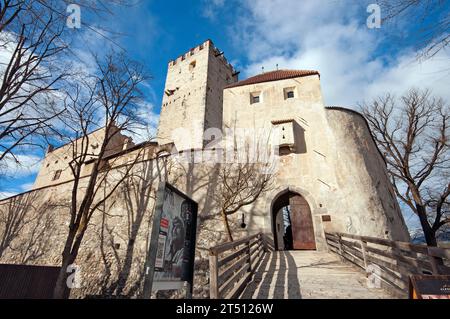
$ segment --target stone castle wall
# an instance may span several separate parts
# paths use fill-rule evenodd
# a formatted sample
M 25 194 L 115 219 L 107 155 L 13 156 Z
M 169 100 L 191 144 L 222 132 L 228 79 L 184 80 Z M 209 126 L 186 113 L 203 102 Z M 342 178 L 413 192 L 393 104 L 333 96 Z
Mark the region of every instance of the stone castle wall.
M 385 165 L 371 136 L 364 118 L 355 112 L 338 108 L 324 108 L 319 75 L 313 75 L 223 89 L 226 85 L 237 81 L 236 72 L 209 40 L 169 64 L 158 135 L 160 145 L 174 141 L 177 151 L 195 149 L 201 152 L 158 156 L 161 148 L 154 144 L 123 153 L 109 159 L 111 184 L 123 174 L 123 165 L 140 155 L 141 159 L 132 171 L 132 175 L 95 214 L 89 226 L 76 261 L 85 277 L 85 287 L 71 291 L 74 298 L 95 295 L 137 297 L 142 289 L 143 275 L 156 191 L 161 181 L 168 181 L 199 203 L 194 291 L 196 297 L 208 297 L 208 249 L 227 240 L 215 195 L 222 185 L 217 173 L 223 164 L 209 160 L 199 161 L 197 155 L 210 155 L 219 153 L 221 148 L 228 146 L 229 135 L 220 144 L 208 145 L 205 152 L 201 151 L 207 142 L 200 136 L 188 139 L 216 127 L 224 131 L 245 129 L 248 134 L 239 132 L 238 136 L 251 144 L 263 142 L 271 150 L 279 150 L 280 154 L 273 158 L 276 169 L 270 188 L 255 201 L 231 217 L 231 226 L 237 238 L 262 231 L 273 237 L 274 214 L 273 209 L 275 201 L 287 192 L 297 193 L 305 198 L 311 209 L 317 250 L 326 250 L 324 231 L 333 231 L 407 241 L 409 237 L 403 218 L 388 178 Z M 67 165 L 66 153 L 60 154 L 56 150 L 47 155 L 33 191 L 0 202 L 0 262 L 58 266 L 67 230 L 71 189 L 70 174 L 66 170 L 59 181 L 49 181 L 53 171 Z M 172 140 L 172 131 L 184 127 L 189 131 Z M 89 178 L 90 166 L 86 165 L 80 190 Z M 124 136 L 112 146 L 124 149 L 126 141 Z M 251 95 L 256 92 L 260 93 L 260 103 L 251 103 Z M 247 226 L 246 230 L 238 227 L 243 213 Z M 287 88 L 295 90 L 294 98 L 286 98 Z M 218 139 L 214 131 L 207 139 Z M 281 145 L 288 145 L 289 149 L 277 149 Z M 193 156 L 191 160 L 181 161 L 183 157 Z M 276 131 L 280 136 L 271 136 Z
M 73 153 L 75 149 L 80 153 L 82 147 L 84 147 L 83 142 L 79 139 L 55 149 L 50 148 L 47 152 L 33 186 L 33 189 L 37 189 L 51 185 L 56 185 L 68 181 L 72 179 L 72 172 L 70 168 L 70 163 L 73 157 Z M 123 150 L 134 145 L 130 138 L 124 135 L 119 132 L 115 131 L 106 149 L 105 156 L 108 156 Z M 89 134 L 88 139 L 84 142 L 89 143 L 87 151 L 88 154 L 92 154 L 88 159 L 94 159 L 95 154 L 98 154 L 100 147 L 105 135 L 105 129 L 102 128 Z M 59 177 L 55 178 L 56 171 L 60 171 Z M 86 171 L 81 174 L 85 175 L 89 173 Z
M 190 196 L 199 203 L 197 234 L 194 291 L 194 297 L 205 298 L 209 296 L 208 286 L 209 270 L 208 256 L 210 247 L 226 241 L 226 234 L 217 207 L 214 202 L 214 193 L 218 186 L 215 173 L 217 167 L 206 165 L 191 165 L 166 156 L 160 158 L 143 160 L 134 167 L 129 178 L 118 188 L 114 194 L 93 216 L 88 227 L 75 263 L 80 268 L 82 287 L 71 290 L 71 298 L 99 297 L 105 298 L 117 296 L 135 298 L 142 292 L 145 261 L 149 244 L 156 193 L 161 182 L 166 180 Z M 52 266 L 59 266 L 61 262 L 61 255 L 68 231 L 70 195 L 72 190 L 72 181 L 33 191 L 0 201 L 0 241 L 5 244 L 0 247 L 0 263 Z M 238 226 L 238 215 L 230 218 L 236 238 L 248 235 L 250 230 L 241 230 Z M 110 186 L 124 174 L 124 167 L 111 170 L 107 179 Z M 83 189 L 87 183 L 88 176 L 81 180 L 79 189 Z M 128 161 L 133 157 L 129 154 Z M 9 235 L 5 241 L 5 234 Z
M 325 250 L 324 231 L 333 231 L 409 241 L 407 229 L 387 175 L 385 164 L 372 138 L 368 127 L 363 117 L 355 112 L 339 108 L 325 108 L 322 99 L 319 75 L 298 78 L 267 82 L 229 88 L 224 91 L 224 127 L 243 128 L 251 132 L 277 132 L 277 125 L 293 132 L 294 144 L 291 150 L 279 156 L 277 175 L 274 181 L 274 190 L 263 195 L 249 210 L 258 212 L 261 216 L 254 216 L 257 225 L 262 225 L 267 234 L 273 231 L 273 218 L 271 210 L 275 199 L 287 191 L 301 194 L 308 202 L 312 212 L 317 248 Z M 295 98 L 286 99 L 284 93 L 287 88 L 295 89 Z M 271 147 L 284 144 L 279 135 L 271 139 Z M 252 104 L 250 97 L 256 91 L 260 96 L 260 102 Z M 293 125 L 280 124 L 291 120 Z M 323 221 L 329 217 L 332 221 Z
M 226 85 L 238 81 L 233 68 L 209 39 L 202 44 L 192 49 L 175 60 L 169 62 L 164 94 L 163 98 L 158 131 L 158 144 L 174 143 L 178 150 L 194 149 L 200 149 L 204 148 L 203 132 L 209 128 L 222 128 L 222 99 L 223 89 Z

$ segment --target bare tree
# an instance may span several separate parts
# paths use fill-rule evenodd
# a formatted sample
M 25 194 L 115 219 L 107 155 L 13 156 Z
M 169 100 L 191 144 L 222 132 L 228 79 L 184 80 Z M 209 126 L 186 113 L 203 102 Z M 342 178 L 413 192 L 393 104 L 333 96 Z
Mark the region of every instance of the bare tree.
M 384 21 L 393 21 L 406 19 L 407 23 L 414 23 L 415 29 L 413 39 L 416 46 L 421 52 L 420 56 L 426 58 L 432 57 L 442 50 L 446 48 L 450 42 L 450 35 L 448 31 L 450 27 L 450 13 L 448 10 L 448 2 L 444 0 L 379 0 L 378 2 L 382 9 Z
M 69 165 L 73 180 L 69 212 L 70 210 L 69 230 L 62 254 L 62 266 L 55 289 L 54 298 L 66 298 L 69 291 L 66 285 L 67 275 L 66 270 L 69 265 L 73 264 L 77 256 L 84 236 L 93 214 L 97 212 L 115 192 L 130 173 L 133 167 L 141 158 L 141 149 L 134 153 L 130 160 L 123 163 L 120 157 L 107 158 L 110 154 L 110 145 L 115 137 L 122 132 L 131 131 L 139 120 L 137 116 L 142 96 L 139 89 L 142 83 L 148 79 L 142 66 L 127 59 L 124 55 L 110 54 L 102 61 L 98 61 L 98 74 L 92 78 L 85 81 L 84 88 L 77 86 L 73 92 L 69 92 L 66 102 L 67 111 L 63 118 L 64 124 L 71 134 L 64 130 L 63 135 L 70 136 L 71 160 Z M 104 123 L 99 145 L 92 147 L 90 131 L 100 122 Z M 112 174 L 113 168 L 120 165 L 121 174 Z M 83 174 L 83 169 L 89 167 L 89 174 Z
M 368 122 L 377 145 L 385 157 L 388 169 L 396 194 L 419 218 L 428 245 L 437 246 L 436 234 L 441 228 L 450 223 L 449 209 L 450 179 L 449 127 L 449 107 L 443 100 L 432 96 L 428 90 L 411 89 L 398 100 L 393 95 L 388 94 L 362 106 L 362 111 Z
M 75 70 L 68 61 L 75 57 L 74 50 L 70 49 L 70 42 L 82 33 L 66 27 L 67 15 L 66 10 L 71 1 L 51 0 L 2 0 L 0 4 L 0 47 L 3 53 L 0 57 L 0 162 L 7 157 L 19 164 L 21 159 L 15 154 L 22 148 L 33 146 L 39 147 L 46 144 L 44 140 L 52 133 L 52 121 L 65 110 L 56 102 L 60 97 L 56 91 L 65 85 L 62 81 L 73 77 Z M 94 32 L 114 43 L 111 33 L 97 23 L 95 28 L 90 25 L 94 22 L 89 17 L 103 18 L 107 15 L 113 15 L 112 5 L 128 5 L 128 0 L 104 1 L 82 0 L 76 2 L 83 10 L 82 28 Z
M 102 227 L 100 237 L 101 245 L 100 247 L 103 261 L 105 268 L 105 272 L 102 284 L 102 296 L 125 296 L 129 298 L 140 295 L 145 271 L 145 253 L 138 253 L 135 244 L 138 238 L 138 234 L 144 229 L 143 233 L 148 234 L 150 229 L 155 206 L 156 194 L 159 183 L 167 181 L 170 176 L 173 176 L 172 172 L 174 164 L 169 156 L 157 157 L 153 157 L 135 166 L 132 173 L 126 178 L 120 187 L 120 194 L 119 198 L 121 203 L 125 204 L 126 218 L 127 221 L 126 236 L 123 236 L 122 229 L 117 234 L 114 228 L 114 223 L 107 223 L 108 214 L 103 214 Z M 125 256 L 122 257 L 115 246 L 117 241 L 117 237 L 126 238 Z M 113 252 L 114 260 L 107 259 L 106 248 Z M 117 274 L 113 274 L 112 270 L 113 266 L 117 269 Z
M 229 241 L 233 241 L 233 232 L 230 226 L 229 216 L 237 213 L 246 206 L 253 203 L 271 187 L 274 173 L 274 164 L 272 160 L 265 158 L 267 148 L 261 147 L 270 144 L 262 144 L 258 139 L 255 143 L 255 154 L 251 150 L 250 144 L 246 143 L 242 148 L 235 148 L 235 153 L 232 160 L 217 167 L 218 172 L 218 177 L 217 182 L 218 188 L 214 193 L 215 201 L 220 208 L 220 212 Z
M 11 30 L 4 29 L 5 24 L 1 24 L 3 30 L 0 34 L 0 44 L 5 55 L 0 63 L 0 161 L 8 157 L 20 162 L 13 151 L 22 146 L 38 145 L 39 141 L 37 137 L 42 136 L 48 131 L 50 122 L 61 112 L 52 101 L 51 96 L 52 92 L 57 89 L 56 84 L 69 73 L 64 69 L 57 69 L 53 60 L 67 47 L 62 43 L 58 42 L 63 30 L 63 24 L 51 15 L 41 17 L 42 20 L 30 17 L 26 18 L 21 16 L 22 4 L 17 2 L 14 7 L 9 0 L 7 3 L 2 12 L 6 23 L 12 24 L 15 19 L 20 19 L 21 25 Z M 8 17 L 4 16 L 9 10 L 17 10 Z M 0 14 L 0 22 L 3 18 Z
M 47 244 L 50 239 L 48 232 L 53 222 L 53 217 L 49 212 L 52 208 L 52 204 L 48 202 L 41 204 L 35 204 L 39 194 L 35 192 L 31 192 L 21 196 L 13 197 L 6 201 L 0 203 L 0 260 L 4 254 L 8 250 L 14 253 L 24 265 L 28 262 L 37 260 L 40 256 L 44 255 L 48 248 Z M 25 231 L 29 236 L 23 237 Z

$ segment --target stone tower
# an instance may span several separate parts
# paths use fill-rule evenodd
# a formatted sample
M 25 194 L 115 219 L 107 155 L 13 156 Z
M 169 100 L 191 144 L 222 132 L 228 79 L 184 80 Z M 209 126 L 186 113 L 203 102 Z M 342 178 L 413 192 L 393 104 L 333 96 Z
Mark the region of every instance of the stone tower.
M 211 40 L 207 41 L 190 50 L 176 59 L 169 62 L 161 109 L 157 140 L 160 145 L 174 142 L 178 151 L 190 149 L 203 149 L 205 142 L 203 136 L 205 131 L 210 128 L 222 129 L 223 105 L 223 87 L 238 81 L 238 74 L 220 51 L 214 45 Z

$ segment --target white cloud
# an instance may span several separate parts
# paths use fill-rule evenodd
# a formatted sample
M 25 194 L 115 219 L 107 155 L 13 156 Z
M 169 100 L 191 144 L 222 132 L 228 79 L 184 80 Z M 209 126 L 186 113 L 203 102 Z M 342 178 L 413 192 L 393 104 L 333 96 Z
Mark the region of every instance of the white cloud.
M 278 63 L 279 68 L 304 69 L 315 69 L 321 73 L 322 89 L 326 105 L 340 105 L 353 108 L 358 103 L 389 91 L 400 94 L 413 86 L 430 88 L 436 94 L 450 100 L 450 93 L 448 86 L 450 75 L 448 64 L 450 60 L 450 51 L 442 51 L 435 57 L 420 63 L 416 59 L 416 52 L 406 49 L 391 57 L 389 49 L 383 49 L 385 38 L 388 26 L 384 26 L 380 29 L 368 29 L 365 22 L 368 15 L 363 4 L 340 1 L 333 2 L 284 0 L 249 0 L 244 2 L 244 10 L 231 30 L 234 43 L 247 55 L 248 63 L 244 67 L 244 75 L 249 76 L 260 73 L 262 65 L 268 71 L 274 69 Z
M 0 191 L 0 200 L 12 197 L 17 195 L 21 193 L 27 192 L 31 190 L 33 186 L 33 183 L 25 183 L 21 185 L 14 185 L 19 187 L 15 190 L 10 188 L 6 189 L 8 190 Z
M 17 161 L 12 158 L 12 156 L 6 156 L 2 161 L 0 169 L 2 174 L 9 177 L 13 176 L 15 179 L 20 178 L 35 174 L 39 171 L 40 166 L 41 162 L 41 158 L 37 156 L 33 155 L 16 155 Z
M 27 183 L 20 185 L 21 191 L 26 192 L 31 190 L 34 184 L 32 181 L 31 183 Z
M 1 191 L 0 192 L 0 200 L 12 197 L 18 194 L 17 192 Z
M 365 95 L 369 97 L 374 96 L 382 92 L 390 91 L 399 94 L 403 93 L 411 87 L 423 87 L 431 89 L 433 93 L 444 98 L 450 102 L 450 92 L 449 87 L 450 73 L 448 67 L 450 60 L 450 51 L 441 51 L 431 59 L 420 62 L 416 61 L 416 52 L 408 52 L 398 57 L 393 64 L 389 67 L 381 69 L 379 74 L 375 74 L 372 82 L 367 84 L 365 91 Z
M 130 127 L 131 132 L 126 132 L 125 134 L 130 136 L 136 144 L 151 140 L 156 137 L 157 128 L 159 120 L 159 114 L 155 113 L 155 108 L 153 103 L 147 102 L 142 102 L 137 111 L 137 116 L 141 122 L 138 125 L 134 124 L 133 127 Z
M 213 20 L 215 19 L 217 14 L 220 9 L 224 7 L 225 3 L 225 0 L 203 0 L 204 4 L 203 5 L 202 15 L 207 18 Z

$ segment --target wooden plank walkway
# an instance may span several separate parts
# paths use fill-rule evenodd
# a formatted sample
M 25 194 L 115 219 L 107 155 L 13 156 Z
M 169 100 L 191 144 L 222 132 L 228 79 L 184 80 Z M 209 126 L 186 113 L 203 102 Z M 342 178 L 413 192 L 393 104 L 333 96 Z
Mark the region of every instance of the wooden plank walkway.
M 342 262 L 337 255 L 328 252 L 306 251 L 277 251 L 266 255 L 256 271 L 252 280 L 244 290 L 240 297 L 242 299 L 354 299 L 383 299 L 394 298 L 391 294 L 383 289 L 376 289 L 368 287 L 365 273 L 349 263 Z

